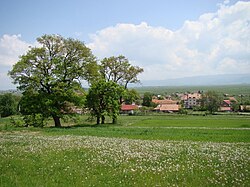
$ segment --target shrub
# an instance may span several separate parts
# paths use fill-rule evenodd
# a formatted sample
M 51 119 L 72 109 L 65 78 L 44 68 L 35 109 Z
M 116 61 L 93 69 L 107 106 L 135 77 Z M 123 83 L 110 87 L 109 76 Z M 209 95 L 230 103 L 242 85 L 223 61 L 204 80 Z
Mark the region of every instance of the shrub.
M 25 126 L 41 127 L 42 127 L 46 125 L 45 120 L 45 118 L 41 115 L 43 114 L 33 114 L 31 115 L 26 115 L 23 117 L 24 123 L 25 121 Z

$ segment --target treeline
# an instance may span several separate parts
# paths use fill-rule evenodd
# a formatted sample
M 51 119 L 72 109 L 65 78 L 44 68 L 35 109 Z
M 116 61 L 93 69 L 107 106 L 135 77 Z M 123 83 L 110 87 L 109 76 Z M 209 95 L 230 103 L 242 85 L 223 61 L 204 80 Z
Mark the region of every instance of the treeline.
M 101 123 L 105 123 L 105 116 L 109 116 L 113 119 L 113 123 L 116 123 L 117 117 L 119 114 L 120 106 L 120 96 L 122 96 L 122 100 L 123 104 L 131 104 L 133 103 L 141 106 L 136 113 L 139 114 L 144 114 L 154 110 L 153 109 L 158 105 L 152 101 L 154 97 L 160 100 L 164 100 L 166 96 L 162 95 L 154 94 L 150 92 L 146 92 L 142 95 L 139 95 L 135 89 L 125 89 L 122 87 L 120 87 L 112 81 L 107 82 L 103 81 L 99 81 L 91 87 L 88 92 L 80 96 L 84 100 L 79 107 L 82 113 L 82 111 L 88 112 L 95 116 L 97 120 L 97 124 Z M 7 117 L 9 116 L 23 114 L 24 122 L 18 121 L 11 121 L 17 126 L 45 126 L 44 120 L 40 112 L 30 116 L 22 113 L 21 107 L 30 107 L 23 104 L 35 103 L 35 101 L 24 101 L 24 99 L 28 99 L 28 97 L 22 98 L 22 96 L 10 93 L 6 93 L 4 94 L 0 94 L 0 117 Z M 222 103 L 223 99 L 230 99 L 226 97 L 226 96 L 213 91 L 208 91 L 203 93 L 201 99 L 198 101 L 199 105 L 195 106 L 192 109 L 186 110 L 183 101 L 178 97 L 174 94 L 171 95 L 172 98 L 177 101 L 181 108 L 178 113 L 182 114 L 186 114 L 191 111 L 204 111 L 211 114 L 218 111 Z M 248 107 L 250 104 L 250 102 L 247 95 L 237 102 L 231 100 L 231 107 L 233 112 L 242 111 L 248 112 L 250 111 Z M 67 117 L 74 116 L 71 114 L 77 113 L 75 105 L 69 105 L 68 112 L 64 111 L 64 118 Z
M 13 115 L 15 115 L 19 113 L 19 108 L 18 110 L 19 103 L 21 99 L 21 96 L 18 96 L 10 93 L 6 93 L 4 94 L 0 94 L 0 117 L 7 117 Z

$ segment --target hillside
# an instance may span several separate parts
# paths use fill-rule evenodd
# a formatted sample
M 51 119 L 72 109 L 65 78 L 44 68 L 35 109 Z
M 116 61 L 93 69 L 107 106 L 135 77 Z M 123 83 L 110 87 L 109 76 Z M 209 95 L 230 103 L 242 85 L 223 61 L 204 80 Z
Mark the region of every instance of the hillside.
M 223 75 L 212 75 L 202 76 L 186 77 L 174 79 L 160 80 L 150 80 L 142 81 L 142 85 L 145 86 L 192 86 L 205 85 L 209 86 L 214 85 L 227 85 L 246 84 L 250 84 L 250 74 L 227 74 Z

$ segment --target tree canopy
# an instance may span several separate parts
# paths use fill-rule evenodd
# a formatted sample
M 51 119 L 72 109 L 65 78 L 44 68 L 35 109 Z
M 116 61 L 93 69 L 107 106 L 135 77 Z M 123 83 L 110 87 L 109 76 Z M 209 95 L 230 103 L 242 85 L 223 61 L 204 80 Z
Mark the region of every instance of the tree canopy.
M 0 117 L 6 117 L 12 115 L 17 114 L 18 107 L 18 103 L 20 98 L 18 96 L 14 96 L 14 95 L 10 93 L 5 93 L 7 94 L 0 95 Z
M 221 99 L 218 94 L 214 91 L 209 91 L 205 92 L 202 96 L 201 103 L 201 107 L 206 110 L 210 112 L 211 114 L 217 111 L 218 111 L 219 107 L 221 103 Z
M 118 114 L 119 114 L 120 108 L 119 98 L 122 94 L 124 90 L 124 88 L 116 83 L 112 81 L 107 81 L 103 79 L 102 79 L 97 82 L 94 83 L 89 90 L 88 94 L 86 98 L 86 105 L 90 110 L 92 115 L 96 117 L 97 121 L 97 125 L 98 124 L 100 123 L 100 119 L 102 120 L 101 123 L 103 124 L 105 120 L 105 115 L 112 117 L 113 121 L 113 123 L 116 123 Z
M 66 109 L 69 103 L 79 104 L 79 99 L 76 97 L 83 94 L 80 85 L 80 80 L 84 79 L 90 81 L 92 80 L 95 74 L 95 69 L 97 66 L 96 60 L 89 49 L 81 41 L 69 38 L 66 39 L 59 35 L 44 35 L 36 39 L 42 47 L 36 47 L 30 48 L 26 54 L 21 56 L 19 61 L 15 64 L 9 74 L 14 81 L 15 84 L 19 84 L 18 88 L 24 92 L 24 97 L 28 97 L 23 99 L 22 104 L 26 107 L 22 109 L 23 114 L 41 113 L 44 117 L 52 116 L 56 127 L 61 127 L 60 118 L 66 113 Z M 34 106 L 34 110 L 29 110 Z
M 119 84 L 120 85 L 124 86 L 125 89 L 127 89 L 128 84 L 131 83 L 137 83 L 139 82 L 138 75 L 143 72 L 143 68 L 141 68 L 137 66 L 132 66 L 129 62 L 127 58 L 124 58 L 126 57 L 121 55 L 117 57 L 115 57 L 113 56 L 108 58 L 104 58 L 101 62 L 101 66 L 100 69 L 102 77 L 108 81 L 112 81 Z

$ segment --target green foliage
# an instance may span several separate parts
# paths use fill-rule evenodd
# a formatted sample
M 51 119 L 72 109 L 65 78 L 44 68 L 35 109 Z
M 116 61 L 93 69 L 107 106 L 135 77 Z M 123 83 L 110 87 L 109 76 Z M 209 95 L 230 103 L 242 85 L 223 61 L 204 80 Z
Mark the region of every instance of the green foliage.
M 16 119 L 13 117 L 11 117 L 10 120 L 10 124 L 15 127 L 27 127 L 27 126 L 23 120 L 21 119 Z
M 143 98 L 143 100 L 142 105 L 148 107 L 153 107 L 153 108 L 157 106 L 156 104 L 152 102 L 152 100 L 153 94 L 149 92 L 145 92 Z
M 41 127 L 45 126 L 46 124 L 45 119 L 42 114 L 34 114 L 30 115 L 25 115 L 23 119 L 24 121 L 26 126 Z
M 7 94 L 0 95 L 0 117 L 5 117 L 10 116 L 16 114 L 17 114 L 18 106 L 18 102 L 19 98 L 9 93 L 5 93 Z
M 101 123 L 100 122 L 100 118 L 102 118 L 102 123 L 104 123 L 105 119 L 105 115 L 111 116 L 113 120 L 113 123 L 116 123 L 117 116 L 119 115 L 120 105 L 119 100 L 124 90 L 124 88 L 120 86 L 116 83 L 112 81 L 99 80 L 99 81 L 91 85 L 91 87 L 88 94 L 86 98 L 86 106 L 91 110 L 91 114 L 95 116 L 97 119 L 97 124 Z
M 83 91 L 80 87 L 79 80 L 84 79 L 90 81 L 92 80 L 96 70 L 96 61 L 89 48 L 87 48 L 82 42 L 70 38 L 66 39 L 58 35 L 44 35 L 36 40 L 43 46 L 38 48 L 31 48 L 25 55 L 21 56 L 19 61 L 15 64 L 13 68 L 9 73 L 14 82 L 19 84 L 18 88 L 24 92 L 24 97 L 22 100 L 22 113 L 26 115 L 31 115 L 38 114 L 44 117 L 52 116 L 55 122 L 55 126 L 61 127 L 60 118 L 69 111 L 71 105 L 79 105 L 81 104 L 80 100 L 83 95 Z
M 179 114 L 183 114 L 187 115 L 188 114 L 188 110 L 183 108 L 179 109 L 179 113 L 178 111 Z
M 137 77 L 138 75 L 139 74 L 143 72 L 143 69 L 137 66 L 132 66 L 129 62 L 124 56 L 120 55 L 121 56 L 115 57 L 113 56 L 108 58 L 104 58 L 101 62 L 100 70 L 101 74 L 105 80 L 110 81 L 112 81 L 121 85 L 122 85 L 126 90 L 129 83 L 138 83 L 139 81 Z
M 217 111 L 218 111 L 220 105 L 222 101 L 222 99 L 218 94 L 217 92 L 213 91 L 209 91 L 207 92 L 202 95 L 201 104 L 201 109 L 204 109 L 210 112 L 211 114 Z
M 127 104 L 138 103 L 140 98 L 140 97 L 136 90 L 134 89 L 129 89 L 125 90 L 123 98 L 126 105 Z

